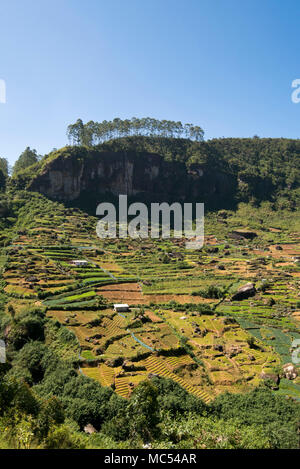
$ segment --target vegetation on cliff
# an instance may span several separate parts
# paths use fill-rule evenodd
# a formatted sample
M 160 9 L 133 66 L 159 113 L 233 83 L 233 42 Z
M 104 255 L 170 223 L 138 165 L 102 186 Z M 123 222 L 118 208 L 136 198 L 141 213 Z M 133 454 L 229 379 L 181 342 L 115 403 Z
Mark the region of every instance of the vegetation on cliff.
M 72 159 L 75 169 L 81 162 L 101 161 L 101 155 L 108 152 L 112 155 L 118 155 L 121 162 L 127 154 L 140 160 L 143 156 L 151 154 L 159 155 L 166 161 L 174 165 L 173 172 L 175 178 L 177 170 L 183 171 L 177 165 L 181 163 L 186 166 L 186 173 L 191 175 L 196 174 L 199 167 L 204 171 L 205 177 L 198 184 L 200 190 L 204 183 L 214 185 L 214 175 L 220 174 L 226 182 L 227 195 L 220 189 L 214 194 L 214 206 L 220 209 L 229 196 L 233 207 L 241 201 L 257 204 L 264 200 L 268 200 L 274 203 L 277 208 L 296 208 L 299 198 L 300 167 L 299 162 L 300 144 L 298 140 L 285 139 L 251 138 L 240 139 L 236 138 L 224 139 L 216 139 L 198 142 L 187 139 L 175 138 L 168 138 L 160 136 L 131 136 L 111 140 L 92 147 L 84 146 L 66 147 L 55 151 L 46 156 L 39 161 L 23 170 L 15 171 L 10 184 L 19 189 L 29 187 L 41 173 L 47 174 L 56 160 L 60 159 L 63 171 L 63 161 Z M 203 202 L 208 202 L 204 197 Z

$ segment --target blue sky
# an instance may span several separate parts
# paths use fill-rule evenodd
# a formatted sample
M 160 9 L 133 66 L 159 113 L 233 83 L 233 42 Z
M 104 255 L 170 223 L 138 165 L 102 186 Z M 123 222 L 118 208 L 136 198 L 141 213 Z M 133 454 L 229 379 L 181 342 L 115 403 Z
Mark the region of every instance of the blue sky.
M 28 145 L 43 154 L 67 144 L 66 127 L 80 117 L 83 121 L 150 116 L 160 119 L 180 120 L 200 125 L 205 129 L 205 138 L 220 137 L 245 137 L 249 136 L 298 138 L 300 133 L 300 105 L 291 102 L 291 82 L 300 76 L 299 47 L 300 1 L 286 0 L 58 0 L 2 0 L 0 10 L 1 17 L 0 38 L 0 79 L 6 80 L 7 102 L 0 105 L 0 155 L 8 158 L 11 164 Z

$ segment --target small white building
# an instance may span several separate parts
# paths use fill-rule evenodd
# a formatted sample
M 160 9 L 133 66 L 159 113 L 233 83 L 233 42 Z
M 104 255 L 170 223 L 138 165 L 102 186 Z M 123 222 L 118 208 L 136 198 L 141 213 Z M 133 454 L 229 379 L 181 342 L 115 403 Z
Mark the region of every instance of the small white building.
M 114 304 L 114 311 L 119 312 L 128 312 L 130 310 L 128 304 Z
M 74 260 L 70 261 L 73 262 L 71 263 L 79 267 L 84 266 L 88 264 L 88 261 L 84 260 Z

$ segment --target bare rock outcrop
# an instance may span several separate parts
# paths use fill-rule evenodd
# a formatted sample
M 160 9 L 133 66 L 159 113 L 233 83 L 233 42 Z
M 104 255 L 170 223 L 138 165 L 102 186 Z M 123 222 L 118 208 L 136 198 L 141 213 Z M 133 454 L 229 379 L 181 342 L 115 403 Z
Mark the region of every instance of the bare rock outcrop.
M 238 301 L 246 299 L 255 295 L 257 291 L 253 283 L 248 283 L 246 284 L 238 289 L 238 290 L 231 298 L 232 301 Z
M 86 199 L 99 202 L 105 194 L 109 193 L 115 196 L 122 194 L 141 199 L 149 198 L 153 201 L 168 200 L 203 200 L 207 203 L 210 201 L 216 203 L 216 196 L 220 202 L 232 195 L 235 190 L 235 179 L 227 174 L 212 168 L 203 168 L 194 164 L 195 172 L 188 169 L 184 163 L 166 161 L 161 155 L 145 152 L 141 155 L 132 151 L 108 151 L 75 147 L 67 147 L 57 152 L 57 156 L 45 162 L 43 166 L 32 178 L 28 183 L 28 190 L 40 192 L 50 198 L 66 202 Z
M 288 363 L 284 365 L 283 368 L 284 377 L 287 379 L 292 380 L 298 377 L 298 372 L 295 366 L 291 363 Z

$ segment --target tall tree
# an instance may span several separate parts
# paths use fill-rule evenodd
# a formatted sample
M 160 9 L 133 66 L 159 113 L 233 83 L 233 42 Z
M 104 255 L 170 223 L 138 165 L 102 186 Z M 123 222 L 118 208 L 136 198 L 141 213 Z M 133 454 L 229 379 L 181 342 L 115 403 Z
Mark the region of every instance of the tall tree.
M 183 126 L 181 122 L 176 122 L 168 120 L 159 120 L 147 117 L 143 118 L 132 117 L 131 119 L 124 119 L 116 118 L 111 121 L 104 121 L 99 123 L 91 121 L 85 124 L 79 118 L 75 123 L 68 126 L 67 133 L 70 142 L 76 145 L 92 146 L 96 143 L 101 143 L 114 138 L 118 138 L 126 136 L 144 136 L 174 138 L 180 138 L 185 137 L 195 141 L 203 141 L 203 137 L 204 133 L 201 127 L 190 124 L 186 124 Z
M 9 171 L 9 167 L 8 162 L 6 158 L 0 157 L 0 169 L 6 177 L 7 176 L 8 176 Z
M 15 163 L 13 167 L 13 175 L 22 170 L 38 162 L 40 157 L 35 149 L 30 149 L 30 147 L 27 147 L 24 151 L 19 157 Z

